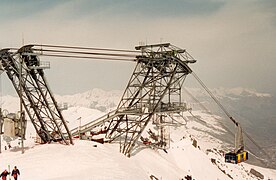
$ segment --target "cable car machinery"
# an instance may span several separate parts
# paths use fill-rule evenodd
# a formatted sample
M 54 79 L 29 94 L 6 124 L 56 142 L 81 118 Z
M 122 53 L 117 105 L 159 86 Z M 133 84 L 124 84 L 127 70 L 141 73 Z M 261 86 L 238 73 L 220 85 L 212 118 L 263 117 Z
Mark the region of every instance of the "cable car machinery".
M 48 67 L 40 61 L 39 56 L 49 56 L 71 58 L 96 59 L 112 60 L 133 61 L 137 62 L 136 67 L 116 111 L 109 118 L 110 122 L 106 136 L 110 142 L 116 140 L 120 137 L 122 144 L 121 149 L 124 154 L 129 154 L 135 145 L 141 134 L 150 120 L 154 115 L 159 123 L 163 121 L 165 112 L 168 116 L 173 112 L 183 110 L 183 104 L 181 104 L 181 87 L 187 74 L 192 72 L 186 63 L 194 63 L 195 61 L 185 50 L 178 48 L 167 43 L 154 45 L 136 47 L 136 51 L 121 50 L 101 48 L 90 48 L 70 46 L 42 45 L 27 45 L 17 49 L 12 48 L 8 49 L 3 49 L 0 51 L 1 65 L 12 82 L 18 94 L 22 96 L 24 106 L 38 134 L 44 142 L 61 140 L 68 144 L 67 139 L 72 143 L 72 138 L 65 121 L 50 90 L 45 78 L 43 69 Z M 20 93 L 20 87 L 23 91 L 22 95 Z M 20 75 L 23 77 L 20 82 Z
M 73 144 L 72 139 L 72 135 L 88 132 L 99 125 L 108 124 L 106 132 L 106 138 L 109 142 L 120 141 L 120 151 L 129 157 L 139 139 L 143 140 L 142 134 L 148 124 L 151 120 L 155 122 L 161 132 L 161 138 L 159 142 L 154 145 L 158 148 L 167 148 L 165 141 L 169 138 L 164 136 L 165 127 L 166 121 L 164 120 L 166 116 L 172 117 L 171 114 L 187 110 L 186 106 L 182 103 L 181 94 L 182 86 L 187 75 L 192 74 L 230 119 L 238 128 L 238 137 L 236 138 L 235 151 L 227 154 L 238 156 L 245 153 L 243 160 L 248 159 L 248 154 L 244 149 L 241 126 L 238 122 L 234 120 L 217 99 L 198 77 L 190 68 L 187 64 L 197 62 L 186 50 L 178 48 L 169 43 L 137 46 L 135 51 L 101 48 L 91 48 L 71 46 L 41 45 L 28 45 L 24 46 L 19 49 L 4 49 L 0 50 L 0 64 L 5 71 L 12 82 L 19 96 L 21 87 L 24 93 L 22 93 L 23 104 L 38 134 L 44 142 L 60 141 Z M 39 56 L 44 56 L 70 58 L 129 61 L 136 62 L 136 66 L 123 95 L 116 110 L 96 120 L 74 129 L 70 132 L 46 81 L 43 69 L 48 67 L 40 61 Z M 22 81 L 20 88 L 19 78 L 20 66 L 22 69 Z

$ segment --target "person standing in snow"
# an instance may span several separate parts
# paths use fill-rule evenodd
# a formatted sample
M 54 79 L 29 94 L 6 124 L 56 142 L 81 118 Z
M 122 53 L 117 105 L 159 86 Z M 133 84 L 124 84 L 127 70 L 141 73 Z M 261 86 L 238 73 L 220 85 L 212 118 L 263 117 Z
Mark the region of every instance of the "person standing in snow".
M 9 172 L 5 169 L 0 175 L 1 178 L 2 176 L 2 180 L 6 180 L 7 179 L 7 175 L 9 175 L 11 173 Z
M 19 169 L 17 169 L 16 165 L 12 171 L 12 175 L 14 178 L 14 180 L 17 180 L 18 175 L 20 175 Z

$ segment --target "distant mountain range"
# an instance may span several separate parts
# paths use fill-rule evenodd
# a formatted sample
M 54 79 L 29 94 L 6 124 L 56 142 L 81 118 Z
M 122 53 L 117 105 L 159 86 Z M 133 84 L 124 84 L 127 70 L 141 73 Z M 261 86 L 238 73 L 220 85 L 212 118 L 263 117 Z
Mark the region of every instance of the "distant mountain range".
M 68 107 L 77 106 L 86 107 L 88 108 L 95 109 L 99 110 L 103 112 L 107 112 L 114 109 L 118 104 L 122 94 L 122 92 L 117 90 L 109 91 L 103 91 L 105 90 L 95 88 L 95 89 L 82 93 L 80 93 L 72 95 L 66 95 L 62 96 L 58 95 L 55 95 L 56 101 L 60 104 L 68 103 Z

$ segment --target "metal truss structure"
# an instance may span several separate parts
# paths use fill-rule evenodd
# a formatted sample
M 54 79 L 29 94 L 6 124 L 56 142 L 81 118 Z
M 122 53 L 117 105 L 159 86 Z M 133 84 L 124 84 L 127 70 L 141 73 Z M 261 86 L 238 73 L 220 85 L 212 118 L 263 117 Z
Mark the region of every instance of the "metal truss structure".
M 186 50 L 178 48 L 168 43 L 151 45 L 141 46 L 136 47 L 136 51 L 121 50 L 115 49 L 93 48 L 67 46 L 45 45 L 26 45 L 14 52 L 9 49 L 2 49 L 0 52 L 0 61 L 4 70 L 13 84 L 17 92 L 22 99 L 26 111 L 35 127 L 38 134 L 44 142 L 56 141 L 61 140 L 68 144 L 67 139 L 72 143 L 71 133 L 75 135 L 91 131 L 94 128 L 103 124 L 107 125 L 106 132 L 106 140 L 110 142 L 120 141 L 120 151 L 129 157 L 139 139 L 143 140 L 142 134 L 151 120 L 157 127 L 160 133 L 155 140 L 154 146 L 163 149 L 167 148 L 169 139 L 166 127 L 169 123 L 166 117 L 172 117 L 171 114 L 181 112 L 187 110 L 181 98 L 181 90 L 186 76 L 193 72 L 187 64 L 196 62 L 194 59 Z M 47 67 L 38 59 L 38 55 L 68 58 L 76 58 L 133 61 L 137 63 L 133 73 L 129 81 L 125 91 L 116 110 L 94 121 L 75 129 L 70 132 L 46 81 L 43 69 Z M 154 133 L 149 130 L 149 134 L 154 138 Z
M 49 67 L 49 63 L 42 63 L 37 55 L 32 52 L 31 46 L 25 46 L 14 52 L 10 49 L 4 49 L 0 50 L 0 65 L 6 73 L 11 81 L 17 93 L 21 99 L 25 109 L 30 119 L 33 124 L 36 131 L 44 143 L 48 143 L 52 141 L 57 141 L 62 142 L 66 144 L 73 144 L 70 132 L 58 106 L 55 100 L 53 95 L 50 90 L 45 77 L 43 69 Z
M 94 48 L 71 46 L 43 45 L 26 45 L 19 49 L 4 49 L 0 50 L 0 75 L 5 71 L 13 85 L 20 98 L 21 104 L 20 112 L 21 124 L 24 113 L 22 109 L 22 104 L 42 141 L 46 143 L 53 141 L 63 142 L 65 144 L 73 144 L 71 132 L 74 135 L 81 135 L 91 131 L 95 128 L 100 126 L 107 125 L 104 130 L 106 140 L 110 142 L 120 142 L 120 151 L 127 156 L 131 155 L 138 143 L 139 138 L 144 144 L 149 142 L 142 135 L 150 121 L 159 131 L 157 136 L 150 128 L 147 132 L 156 143 L 150 144 L 157 148 L 168 149 L 169 135 L 167 127 L 173 123 L 173 114 L 182 112 L 188 110 L 185 103 L 182 102 L 181 94 L 183 84 L 187 75 L 192 74 L 199 83 L 235 125 L 239 126 L 240 134 L 239 150 L 243 150 L 242 132 L 238 122 L 233 118 L 196 74 L 189 68 L 188 63 L 195 63 L 196 61 L 186 50 L 178 48 L 169 43 L 140 46 L 136 46 L 136 51 L 118 49 L 100 48 Z M 133 73 L 128 83 L 117 109 L 99 118 L 80 127 L 74 129 L 70 132 L 58 106 L 52 94 L 46 81 L 43 69 L 49 67 L 49 63 L 42 63 L 38 56 L 69 58 L 95 59 L 102 60 L 129 61 L 137 63 Z M 265 151 L 246 133 L 245 134 L 256 146 L 256 147 L 269 157 Z M 2 125 L 2 113 L 0 107 L 0 128 Z M 20 133 L 22 138 L 24 133 Z M 167 117 L 172 120 L 169 122 Z
M 120 151 L 129 157 L 130 155 L 150 120 L 154 119 L 155 123 L 160 124 L 165 123 L 163 116 L 170 113 L 182 111 L 185 107 L 181 101 L 181 87 L 187 75 L 193 71 L 186 64 L 195 62 L 194 58 L 184 50 L 166 43 L 167 44 L 161 44 L 142 46 L 136 47 L 136 50 L 141 50 L 141 55 L 136 57 L 137 64 L 115 113 L 108 126 L 106 137 L 110 142 L 115 141 L 120 141 Z M 164 133 L 160 132 L 163 137 L 158 144 L 161 147 L 167 145 L 164 142 Z M 163 128 L 160 130 L 164 132 Z

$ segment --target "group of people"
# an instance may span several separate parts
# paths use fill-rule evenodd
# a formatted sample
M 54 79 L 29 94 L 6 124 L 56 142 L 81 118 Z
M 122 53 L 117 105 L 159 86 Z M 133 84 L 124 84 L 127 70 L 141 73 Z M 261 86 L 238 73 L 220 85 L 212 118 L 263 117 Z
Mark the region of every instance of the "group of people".
M 15 179 L 13 180 L 17 180 L 18 176 L 19 175 L 20 175 L 19 169 L 17 169 L 16 165 L 12 171 L 12 172 L 11 176 Z M 11 173 L 9 172 L 5 169 L 0 175 L 1 178 L 2 176 L 2 180 L 7 180 L 7 176 Z

